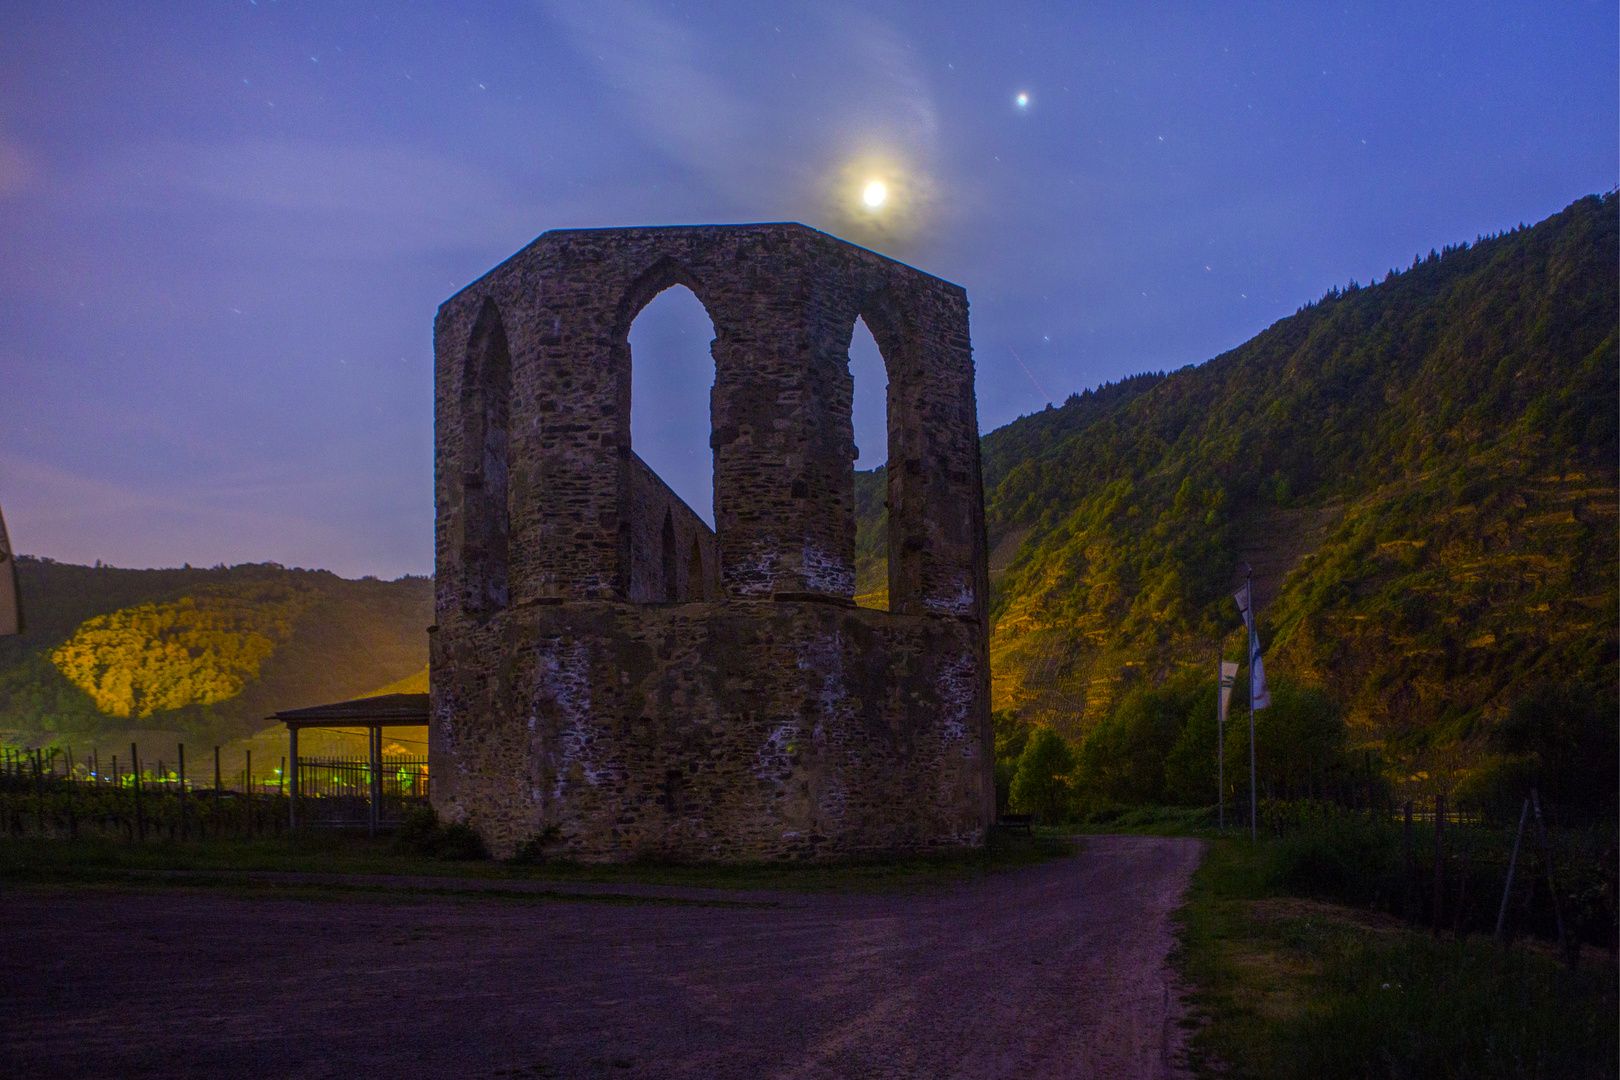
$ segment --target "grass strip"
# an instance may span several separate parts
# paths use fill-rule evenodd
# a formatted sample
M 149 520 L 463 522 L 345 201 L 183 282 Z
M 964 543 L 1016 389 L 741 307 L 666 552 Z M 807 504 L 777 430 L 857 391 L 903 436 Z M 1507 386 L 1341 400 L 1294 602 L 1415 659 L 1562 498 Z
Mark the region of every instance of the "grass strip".
M 560 889 L 530 890 L 408 886 L 338 882 L 279 881 L 243 877 L 221 872 L 178 875 L 151 871 L 88 871 L 74 875 L 21 883 L 21 888 L 55 895 L 80 889 L 127 893 L 195 893 L 251 900 L 300 900 L 326 902 L 366 902 L 406 904 L 446 901 L 461 903 L 488 901 L 525 904 L 565 903 L 768 909 L 780 906 L 777 901 L 698 898 L 603 892 L 577 892 Z
M 395 851 L 388 839 L 330 832 L 251 840 L 161 841 L 137 844 L 105 839 L 0 838 L 0 882 L 72 882 L 91 872 L 203 872 L 242 871 L 467 878 L 494 881 L 539 881 L 604 884 L 644 884 L 745 891 L 827 892 L 888 894 L 930 891 L 1074 854 L 1074 842 L 1059 836 L 1007 837 L 997 834 L 983 850 L 961 854 L 884 858 L 821 863 L 695 864 L 649 861 L 614 864 L 582 864 L 559 861 L 531 864 L 487 860 L 450 862 Z
M 1549 949 L 1532 944 L 1506 949 L 1481 936 L 1458 942 L 1449 933 L 1438 939 L 1387 916 L 1324 902 L 1275 896 L 1269 885 L 1270 844 L 1219 836 L 1195 874 L 1181 918 L 1178 966 L 1191 987 L 1197 1029 L 1190 1041 L 1189 1060 L 1197 1076 L 1325 1080 L 1381 1078 L 1616 1078 L 1620 1052 L 1615 1019 L 1620 1001 L 1615 967 L 1609 955 L 1574 972 L 1559 964 Z

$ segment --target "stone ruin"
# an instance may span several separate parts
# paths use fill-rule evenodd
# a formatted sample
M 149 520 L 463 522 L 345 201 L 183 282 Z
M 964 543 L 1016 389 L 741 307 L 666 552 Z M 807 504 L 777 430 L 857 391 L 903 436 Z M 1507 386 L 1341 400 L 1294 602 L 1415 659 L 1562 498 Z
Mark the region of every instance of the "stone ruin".
M 796 223 L 550 231 L 441 305 L 435 324 L 436 613 L 431 636 L 431 767 L 440 818 L 472 824 L 498 856 L 534 839 L 553 853 L 593 862 L 641 857 L 742 861 L 945 851 L 981 846 L 994 820 L 993 743 L 989 717 L 988 575 L 967 296 L 962 288 Z M 701 300 L 715 329 L 712 411 L 714 531 L 632 452 L 630 323 L 659 292 L 679 283 Z M 854 445 L 848 352 L 857 315 L 866 321 L 887 364 L 889 611 L 855 607 Z

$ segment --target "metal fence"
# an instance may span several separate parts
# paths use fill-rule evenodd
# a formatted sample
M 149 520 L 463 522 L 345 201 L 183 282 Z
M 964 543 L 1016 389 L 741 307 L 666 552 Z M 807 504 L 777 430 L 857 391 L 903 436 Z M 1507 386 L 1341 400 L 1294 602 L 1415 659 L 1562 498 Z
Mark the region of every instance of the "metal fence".
M 371 764 L 367 759 L 300 757 L 298 761 L 299 822 L 311 826 L 322 827 L 367 825 L 370 820 Z M 380 764 L 381 799 L 378 811 L 378 824 L 397 825 L 411 809 L 428 805 L 431 794 L 431 781 L 426 757 L 385 757 Z
M 280 831 L 290 820 L 290 775 L 283 758 L 278 769 L 228 772 L 219 768 L 219 747 L 201 771 L 210 784 L 186 773 L 184 746 L 176 747 L 176 766 L 149 758 L 132 744 L 129 755 L 102 759 L 96 751 L 79 759 L 57 747 L 24 751 L 0 746 L 0 834 L 78 837 L 81 832 L 125 834 L 132 840 L 164 835 L 170 838 L 248 836 Z M 295 819 L 302 826 L 361 828 L 371 826 L 371 765 L 366 759 L 299 757 L 297 774 L 301 789 Z M 384 757 L 379 775 L 381 793 L 375 825 L 394 827 L 413 809 L 430 805 L 431 778 L 426 757 Z

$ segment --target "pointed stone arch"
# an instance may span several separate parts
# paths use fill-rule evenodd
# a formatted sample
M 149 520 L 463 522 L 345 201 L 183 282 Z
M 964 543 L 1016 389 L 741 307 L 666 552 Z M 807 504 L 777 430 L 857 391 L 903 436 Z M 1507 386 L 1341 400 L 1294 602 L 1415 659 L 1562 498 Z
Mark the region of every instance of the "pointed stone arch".
M 636 602 L 675 602 L 701 598 L 702 591 L 682 582 L 682 553 L 690 543 L 705 546 L 714 554 L 717 534 L 634 450 L 631 429 L 635 359 L 629 341 L 630 331 L 639 316 L 660 294 L 679 285 L 688 290 L 701 306 L 718 339 L 720 323 L 705 296 L 704 285 L 681 260 L 666 256 L 657 259 L 630 282 L 615 305 L 609 338 L 609 363 L 618 419 L 621 458 L 618 524 L 619 532 L 619 595 Z M 703 421 L 703 444 L 711 443 L 712 421 L 706 414 Z M 713 359 L 713 339 L 708 344 Z M 712 457 L 709 475 L 713 484 Z
M 715 318 L 714 306 L 703 283 L 683 262 L 671 256 L 664 256 L 659 258 L 638 275 L 625 290 L 616 306 L 612 334 L 615 344 L 623 344 L 627 339 L 630 328 L 638 315 L 659 294 L 676 285 L 684 286 L 692 292 L 704 306 L 718 333 L 719 323 Z
M 863 322 L 877 345 L 887 377 L 886 400 L 885 496 L 883 505 L 886 513 L 887 611 L 914 613 L 923 586 L 918 556 L 925 546 L 923 522 L 927 515 L 927 494 L 921 481 L 923 455 L 917 445 L 924 421 L 918 410 L 919 333 L 914 316 L 908 311 L 904 296 L 888 285 L 862 296 L 850 321 L 848 338 L 852 341 L 856 320 Z
M 687 570 L 687 597 L 694 601 L 705 601 L 710 599 L 703 548 L 699 538 L 694 535 L 690 549 Z
M 678 570 L 677 542 L 673 518 L 673 508 L 666 506 L 660 537 L 660 559 L 663 593 L 663 599 L 669 602 L 676 602 L 680 597 Z

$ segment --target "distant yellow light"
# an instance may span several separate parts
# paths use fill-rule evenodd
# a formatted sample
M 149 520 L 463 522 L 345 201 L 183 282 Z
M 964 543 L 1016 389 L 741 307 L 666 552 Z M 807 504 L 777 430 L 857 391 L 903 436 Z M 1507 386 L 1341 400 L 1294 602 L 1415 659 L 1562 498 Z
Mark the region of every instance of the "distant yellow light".
M 886 201 L 888 193 L 886 185 L 882 181 L 874 180 L 869 183 L 864 190 L 862 198 L 866 206 L 874 209 L 880 206 Z

